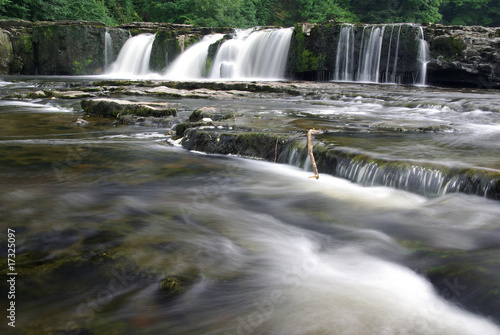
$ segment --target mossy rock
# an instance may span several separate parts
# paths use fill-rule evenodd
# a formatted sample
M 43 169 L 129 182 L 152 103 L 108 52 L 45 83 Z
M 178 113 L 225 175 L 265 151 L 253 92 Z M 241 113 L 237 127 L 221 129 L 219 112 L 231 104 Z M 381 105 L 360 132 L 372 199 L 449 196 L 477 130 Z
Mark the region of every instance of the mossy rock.
M 438 36 L 431 41 L 430 49 L 431 55 L 435 58 L 442 56 L 446 60 L 450 60 L 461 56 L 463 51 L 468 47 L 463 38 L 458 37 L 454 36 Z
M 192 112 L 192 113 L 189 118 L 190 123 L 191 122 L 198 122 L 205 118 L 209 118 L 213 120 L 214 121 L 220 121 L 229 119 L 235 117 L 236 113 L 234 112 L 223 112 L 218 109 L 211 107 L 203 107 Z
M 98 74 L 102 73 L 105 65 L 104 56 L 104 39 L 106 28 L 102 25 L 90 22 L 86 24 L 72 24 L 70 22 L 66 24 L 39 25 L 34 27 L 32 36 L 37 56 L 37 63 L 40 74 L 45 75 L 75 75 Z M 89 49 L 89 45 L 94 46 Z
M 117 117 L 127 115 L 131 115 L 147 117 L 160 117 L 175 116 L 178 110 L 174 108 L 166 108 L 154 107 L 144 104 L 122 103 L 111 100 L 82 100 L 81 103 L 82 109 L 87 113 L 93 115 L 105 117 Z
M 172 298 L 180 295 L 187 291 L 187 286 L 190 282 L 188 280 L 182 277 L 174 276 L 168 276 L 162 280 L 160 284 L 160 287 L 163 297 L 168 298 Z
M 9 35 L 6 31 L 0 30 L 0 74 L 8 74 L 12 63 L 14 59 L 13 48 Z
M 286 142 L 290 140 L 290 136 L 281 136 L 274 134 L 251 132 L 222 132 L 208 131 L 196 129 L 191 129 L 186 131 L 182 143 L 183 147 L 189 150 L 196 150 L 208 153 L 219 154 L 231 154 L 246 157 L 263 159 L 269 161 L 274 161 L 280 154 L 284 147 Z

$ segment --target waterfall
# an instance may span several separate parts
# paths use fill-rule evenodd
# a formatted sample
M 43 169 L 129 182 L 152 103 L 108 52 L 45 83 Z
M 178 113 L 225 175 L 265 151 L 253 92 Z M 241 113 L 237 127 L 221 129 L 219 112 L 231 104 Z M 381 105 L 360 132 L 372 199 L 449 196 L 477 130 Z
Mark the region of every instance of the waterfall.
M 335 69 L 334 80 L 339 81 L 354 81 L 354 31 L 352 25 L 344 25 L 341 29 L 337 46 L 337 51 Z
M 234 71 L 240 54 L 244 46 L 245 41 L 248 37 L 253 31 L 253 29 L 249 29 L 245 30 L 236 30 L 235 37 L 232 39 L 228 40 L 223 43 L 215 56 L 211 72 L 209 77 L 212 79 L 218 79 L 231 78 L 235 75 Z
M 220 40 L 225 35 L 221 34 L 205 35 L 202 40 L 194 44 L 188 48 L 180 55 L 176 59 L 167 69 L 164 74 L 167 79 L 172 80 L 201 79 L 206 71 L 206 63 L 208 52 L 210 45 Z
M 385 30 L 385 26 L 381 27 L 371 27 L 367 38 L 361 41 L 360 63 L 359 63 L 357 80 L 364 82 L 379 82 L 380 59 L 384 32 Z M 363 35 L 364 38 L 367 35 Z
M 425 80 L 428 50 L 428 45 L 425 41 L 422 27 L 411 24 L 393 24 L 389 25 L 364 26 L 362 30 L 354 25 L 342 25 L 339 31 L 336 52 L 335 65 L 333 80 L 338 81 L 353 81 L 379 83 L 397 83 L 404 82 L 416 84 L 424 84 Z M 416 42 L 418 49 L 418 55 L 409 55 L 405 50 L 414 48 Z M 413 40 L 416 33 L 418 40 Z M 401 33 L 404 26 L 405 32 Z
M 205 78 L 242 80 L 255 79 L 283 79 L 292 36 L 293 28 L 268 29 L 258 30 L 252 28 L 245 30 L 237 30 L 234 37 L 221 43 L 224 34 L 215 34 L 204 36 L 202 40 L 192 45 L 179 55 L 167 68 L 161 75 L 164 79 L 173 80 L 197 80 Z M 108 74 L 121 77 L 133 75 L 134 76 L 151 75 L 149 68 L 150 57 L 155 35 L 149 34 L 140 34 L 128 40 L 122 48 L 117 59 L 108 69 Z M 106 33 L 105 50 L 106 68 L 111 54 L 111 41 L 107 39 L 110 34 Z M 212 62 L 208 61 L 209 49 L 215 43 L 221 44 Z
M 112 45 L 112 39 L 110 34 L 109 33 L 108 28 L 106 28 L 105 37 L 104 50 L 105 70 L 106 72 L 108 69 L 110 62 L 113 52 Z
M 210 76 L 210 78 L 215 79 L 229 78 L 232 79 L 283 79 L 293 28 L 282 28 L 280 29 L 269 29 L 253 31 L 253 29 L 236 32 L 235 38 L 227 41 L 223 43 L 216 55 Z
M 145 75 L 149 73 L 149 64 L 152 46 L 155 36 L 154 34 L 140 34 L 128 40 L 121 49 L 116 61 L 111 65 L 108 73 L 122 77 L 132 75 L 136 76 L 141 75 Z
M 398 61 L 399 47 L 400 43 L 400 39 L 401 29 L 402 25 L 399 25 L 398 33 L 397 37 L 397 41 L 394 58 L 393 69 L 390 79 L 390 82 L 395 83 L 396 81 L 396 74 Z
M 417 84 L 420 85 L 425 85 L 426 81 L 426 77 L 427 65 L 428 61 L 427 58 L 429 47 L 426 41 L 425 41 L 423 29 L 424 28 L 420 27 L 419 28 L 418 40 L 419 42 L 418 62 L 420 65 L 420 72 L 418 78 Z

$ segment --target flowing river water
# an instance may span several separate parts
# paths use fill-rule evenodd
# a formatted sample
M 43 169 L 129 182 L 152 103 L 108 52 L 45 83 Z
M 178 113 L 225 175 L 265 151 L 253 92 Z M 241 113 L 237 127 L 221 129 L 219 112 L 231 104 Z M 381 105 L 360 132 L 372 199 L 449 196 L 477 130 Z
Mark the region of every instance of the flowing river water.
M 234 120 L 259 129 L 299 132 L 314 127 L 326 131 L 316 139 L 332 145 L 392 160 L 405 160 L 500 171 L 500 95 L 495 91 L 454 90 L 411 86 L 314 83 L 305 95 L 293 96 L 259 93 L 229 100 L 171 99 L 185 108 L 168 126 L 160 127 L 120 125 L 108 119 L 84 116 L 78 99 L 0 99 L 0 215 L 5 238 L 7 227 L 16 231 L 16 334 L 427 334 L 500 334 L 500 208 L 498 200 L 463 193 L 421 194 L 385 186 L 367 185 L 325 174 L 314 180 L 307 164 L 291 159 L 273 163 L 232 156 L 210 155 L 185 150 L 171 140 L 170 129 L 197 108 L 206 106 L 232 110 L 246 117 Z M 0 82 L 1 95 L 82 84 L 96 79 L 69 78 L 5 77 Z M 7 268 L 6 243 L 2 242 L 2 272 Z M 90 123 L 83 127 L 74 125 L 73 120 L 84 117 Z M 0 286 L 2 301 L 7 295 L 8 286 Z M 4 317 L 0 329 L 11 332 Z M 170 99 L 149 97 L 156 102 Z

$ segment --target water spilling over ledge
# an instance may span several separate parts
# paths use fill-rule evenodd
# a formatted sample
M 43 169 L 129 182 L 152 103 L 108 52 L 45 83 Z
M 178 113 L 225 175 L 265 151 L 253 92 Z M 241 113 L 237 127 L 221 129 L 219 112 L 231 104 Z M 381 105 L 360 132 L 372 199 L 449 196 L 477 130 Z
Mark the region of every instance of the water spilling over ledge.
M 110 77 L 145 77 L 152 76 L 158 79 L 175 80 L 199 80 L 203 79 L 218 80 L 277 80 L 284 79 L 286 70 L 303 73 L 300 62 L 310 62 L 304 59 L 294 61 L 295 57 L 303 57 L 307 54 L 315 58 L 316 66 L 325 68 L 322 80 L 355 81 L 373 83 L 407 83 L 424 85 L 426 78 L 426 67 L 428 60 L 428 45 L 425 40 L 422 27 L 411 24 L 399 24 L 395 25 L 379 25 L 359 27 L 352 25 L 337 25 L 336 39 L 324 43 L 331 44 L 330 50 L 320 51 L 335 55 L 334 67 L 328 69 L 328 60 L 331 56 L 318 54 L 310 51 L 297 44 L 297 37 L 301 32 L 294 34 L 293 28 L 257 29 L 237 30 L 233 35 L 213 34 L 204 36 L 201 40 L 188 47 L 181 53 L 160 73 L 150 71 L 150 57 L 155 38 L 150 34 L 144 34 L 133 37 L 124 45 L 117 59 L 108 72 Z M 321 57 L 323 64 L 317 62 Z
M 346 179 L 364 186 L 384 186 L 399 189 L 434 198 L 450 193 L 462 193 L 500 200 L 500 171 L 469 168 L 453 168 L 429 164 L 424 165 L 409 161 L 393 161 L 376 158 L 363 154 L 348 152 L 341 149 L 329 148 L 318 143 L 313 150 L 319 172 Z M 279 162 L 299 167 L 308 171 L 312 171 L 311 163 L 304 138 L 295 140 L 294 137 L 257 133 L 192 130 L 184 134 L 183 147 L 190 150 L 197 150 L 213 154 L 230 154 Z
M 198 80 L 205 79 L 218 80 L 222 79 L 237 80 L 279 80 L 284 79 L 285 68 L 290 44 L 290 39 L 293 29 L 289 28 L 257 30 L 254 28 L 243 31 L 237 31 L 232 38 L 227 39 L 228 35 L 218 34 L 206 35 L 199 41 L 190 46 L 176 57 L 160 74 L 150 71 L 150 58 L 155 38 L 152 34 L 143 34 L 133 37 L 124 45 L 117 59 L 106 75 L 112 77 L 127 78 L 131 76 L 138 78 L 153 77 L 157 79 L 172 80 Z M 210 54 L 209 50 L 215 45 L 216 49 Z

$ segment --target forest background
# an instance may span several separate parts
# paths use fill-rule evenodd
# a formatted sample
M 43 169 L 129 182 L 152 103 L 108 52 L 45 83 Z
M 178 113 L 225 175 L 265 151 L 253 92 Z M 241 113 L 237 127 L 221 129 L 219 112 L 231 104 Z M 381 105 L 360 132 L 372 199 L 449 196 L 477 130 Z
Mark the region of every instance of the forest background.
M 0 0 L 0 19 L 21 19 L 33 21 L 82 20 L 101 21 L 110 26 L 136 21 L 182 23 L 198 26 L 219 27 L 223 26 L 243 28 L 255 26 L 267 26 L 271 25 L 288 27 L 300 22 L 324 22 L 332 19 L 337 22 L 390 23 L 404 22 L 415 23 L 438 23 L 458 25 L 500 26 L 500 0 L 344 0 Z

